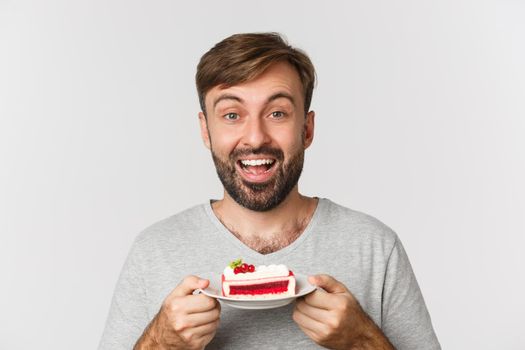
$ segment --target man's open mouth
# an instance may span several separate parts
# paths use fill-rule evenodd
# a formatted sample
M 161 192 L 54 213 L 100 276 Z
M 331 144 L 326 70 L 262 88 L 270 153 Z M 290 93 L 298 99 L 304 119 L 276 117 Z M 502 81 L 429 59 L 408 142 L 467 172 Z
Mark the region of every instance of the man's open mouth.
M 270 172 L 275 165 L 277 161 L 273 158 L 263 158 L 259 159 L 242 159 L 237 162 L 239 166 L 245 173 L 257 176 Z

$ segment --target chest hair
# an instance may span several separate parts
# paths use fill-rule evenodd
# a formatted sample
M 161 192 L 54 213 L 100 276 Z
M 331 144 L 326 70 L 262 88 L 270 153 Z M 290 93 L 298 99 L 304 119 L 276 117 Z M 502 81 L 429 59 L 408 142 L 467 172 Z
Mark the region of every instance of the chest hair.
M 264 255 L 272 253 L 282 249 L 293 243 L 304 231 L 311 217 L 307 217 L 295 224 L 293 229 L 261 235 L 256 233 L 246 237 L 240 234 L 231 223 L 223 223 L 224 226 L 228 228 L 229 231 L 248 247 Z

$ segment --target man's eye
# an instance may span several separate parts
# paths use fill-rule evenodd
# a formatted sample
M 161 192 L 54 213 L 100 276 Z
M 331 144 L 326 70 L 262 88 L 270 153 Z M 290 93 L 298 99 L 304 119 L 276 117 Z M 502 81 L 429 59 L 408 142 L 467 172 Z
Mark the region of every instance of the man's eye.
M 236 113 L 228 113 L 223 117 L 227 120 L 230 120 L 231 121 L 239 119 L 239 115 Z
M 276 112 L 272 112 L 272 117 L 276 118 L 280 118 L 284 117 L 284 113 L 280 111 L 274 111 Z

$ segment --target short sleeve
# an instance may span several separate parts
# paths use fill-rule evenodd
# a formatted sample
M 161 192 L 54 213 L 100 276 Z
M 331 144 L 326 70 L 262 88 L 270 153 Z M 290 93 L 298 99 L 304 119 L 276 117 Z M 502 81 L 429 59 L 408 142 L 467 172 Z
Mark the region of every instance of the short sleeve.
M 431 320 L 418 284 L 406 253 L 397 236 L 387 264 L 383 291 L 382 312 L 382 330 L 397 350 L 440 350 L 441 348 L 432 326 Z
M 146 307 L 147 303 L 146 291 L 141 271 L 140 256 L 140 252 L 136 241 L 127 258 L 122 270 L 115 289 L 106 324 L 98 350 L 127 350 L 132 349 L 138 339 L 150 321 Z

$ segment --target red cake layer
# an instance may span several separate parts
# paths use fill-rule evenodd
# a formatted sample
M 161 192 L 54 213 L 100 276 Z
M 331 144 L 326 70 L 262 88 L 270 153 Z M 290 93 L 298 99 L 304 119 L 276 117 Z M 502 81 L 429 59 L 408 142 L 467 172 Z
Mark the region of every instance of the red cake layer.
M 230 285 L 230 295 L 255 295 L 285 293 L 288 289 L 289 280 L 285 280 L 283 281 L 279 281 L 267 283 L 247 285 Z

